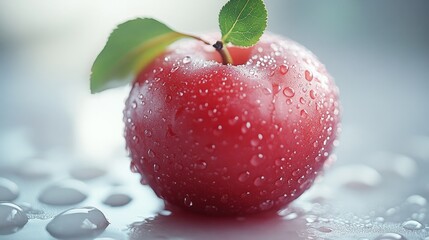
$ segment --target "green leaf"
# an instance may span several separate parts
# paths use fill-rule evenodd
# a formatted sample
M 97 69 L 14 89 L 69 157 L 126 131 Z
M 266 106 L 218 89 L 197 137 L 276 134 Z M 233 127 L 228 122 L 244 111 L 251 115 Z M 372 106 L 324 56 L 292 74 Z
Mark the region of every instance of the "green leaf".
M 267 25 L 267 11 L 264 2 L 261 0 L 231 0 L 225 4 L 221 10 L 219 16 L 219 24 L 222 35 L 222 41 L 226 43 L 230 42 L 236 46 L 249 47 L 257 43 L 259 39 L 262 35 Z
M 142 19 L 140 18 L 121 23 L 111 34 L 105 46 L 96 59 L 92 67 L 92 72 L 90 82 L 91 93 L 96 93 L 111 88 L 130 83 L 133 79 L 132 77 L 139 73 L 145 67 L 149 64 L 167 48 L 170 44 L 179 39 L 192 36 L 176 32 L 165 25 L 153 19 L 147 18 Z

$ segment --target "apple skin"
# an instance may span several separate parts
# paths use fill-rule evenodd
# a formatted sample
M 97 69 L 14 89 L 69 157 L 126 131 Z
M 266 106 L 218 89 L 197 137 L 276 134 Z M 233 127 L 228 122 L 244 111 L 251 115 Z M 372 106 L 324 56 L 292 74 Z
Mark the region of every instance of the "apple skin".
M 308 189 L 332 152 L 340 122 L 338 89 L 325 68 L 313 54 L 302 46 L 292 41 L 273 34 L 265 34 L 255 46 L 246 49 L 233 47 L 228 48 L 236 65 L 222 65 L 219 54 L 213 48 L 195 40 L 185 40 L 174 44 L 161 56 L 139 74 L 133 85 L 126 103 L 124 114 L 126 144 L 132 159 L 131 169 L 142 174 L 142 183 L 150 185 L 157 195 L 169 204 L 195 212 L 213 215 L 243 215 L 276 210 L 284 207 Z M 213 42 L 219 38 L 205 37 Z

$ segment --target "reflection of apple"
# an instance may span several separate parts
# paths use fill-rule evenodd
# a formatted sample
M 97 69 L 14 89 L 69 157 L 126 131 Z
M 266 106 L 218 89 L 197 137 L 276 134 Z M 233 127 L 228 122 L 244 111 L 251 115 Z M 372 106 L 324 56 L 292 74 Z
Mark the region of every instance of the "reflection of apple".
M 306 222 L 300 219 L 286 220 L 276 214 L 263 214 L 250 218 L 216 218 L 192 214 L 178 210 L 171 212 L 162 212 L 158 215 L 140 222 L 136 222 L 129 225 L 129 238 L 132 239 L 287 239 L 303 239 L 308 235 L 306 229 Z
M 225 215 L 232 214 L 246 214 L 278 209 L 286 205 L 299 196 L 309 187 L 331 153 L 336 136 L 339 119 L 338 90 L 323 66 L 312 53 L 296 43 L 278 36 L 266 34 L 255 46 L 247 49 L 228 48 L 236 66 L 220 64 L 219 54 L 213 49 L 193 40 L 172 45 L 166 53 L 159 57 L 138 76 L 128 98 L 124 115 L 126 140 L 132 159 L 133 168 L 143 175 L 143 181 L 149 184 L 158 196 L 170 203 L 197 212 Z

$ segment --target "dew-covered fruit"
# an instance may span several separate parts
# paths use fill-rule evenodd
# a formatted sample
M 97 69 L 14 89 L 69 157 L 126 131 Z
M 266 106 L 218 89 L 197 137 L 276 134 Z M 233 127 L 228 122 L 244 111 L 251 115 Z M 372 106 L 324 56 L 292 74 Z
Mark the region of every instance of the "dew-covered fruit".
M 339 125 L 339 113 L 338 90 L 333 80 L 324 67 L 312 53 L 297 43 L 276 35 L 265 34 L 256 45 L 250 48 L 229 47 L 235 65 L 222 65 L 219 54 L 213 48 L 195 40 L 184 40 L 171 45 L 165 53 L 158 57 L 140 73 L 133 84 L 124 112 L 125 132 L 126 143 L 132 159 L 132 169 L 142 174 L 142 183 L 150 185 L 158 196 L 170 204 L 196 212 L 215 215 L 242 215 L 281 209 L 298 197 L 311 186 L 315 178 L 332 152 Z

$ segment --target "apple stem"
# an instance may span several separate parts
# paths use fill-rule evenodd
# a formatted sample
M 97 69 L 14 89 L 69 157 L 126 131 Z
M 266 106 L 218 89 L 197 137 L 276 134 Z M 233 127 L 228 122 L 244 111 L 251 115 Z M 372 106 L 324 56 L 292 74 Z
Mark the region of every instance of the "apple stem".
M 225 46 L 224 48 L 224 45 L 222 41 L 217 41 L 216 43 L 212 45 L 219 53 L 221 55 L 223 62 L 224 65 L 231 64 L 233 64 L 233 61 L 229 52 Z
M 229 52 L 225 46 L 224 48 L 224 43 L 221 41 L 217 41 L 216 43 L 212 45 L 219 53 L 221 55 L 222 59 L 224 65 L 233 64 L 233 61 L 231 56 Z M 197 36 L 186 34 L 185 36 L 193 38 L 202 42 L 206 44 L 207 45 L 211 45 L 210 43 L 203 39 Z
M 227 48 L 222 45 L 224 45 L 222 41 L 217 41 L 216 43 L 212 45 L 219 53 L 222 58 L 222 64 L 226 65 L 231 64 L 233 64 L 231 53 L 230 55 Z M 193 35 L 187 34 L 185 34 L 185 36 L 190 37 L 194 39 L 202 42 L 206 44 L 206 45 L 210 45 L 212 44 L 203 39 L 199 37 Z

